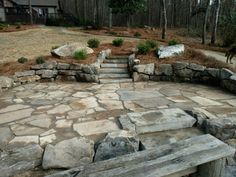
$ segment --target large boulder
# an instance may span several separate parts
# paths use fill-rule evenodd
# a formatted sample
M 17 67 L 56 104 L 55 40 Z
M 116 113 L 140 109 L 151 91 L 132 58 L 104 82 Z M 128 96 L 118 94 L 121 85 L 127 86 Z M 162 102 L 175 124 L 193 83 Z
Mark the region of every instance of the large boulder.
M 180 54 L 184 52 L 185 48 L 183 44 L 177 44 L 179 45 L 170 46 L 164 47 L 166 46 L 161 46 L 157 52 L 157 53 L 159 57 L 160 58 L 164 58 L 173 57 Z
M 72 44 L 67 44 L 55 49 L 51 51 L 52 55 L 54 55 L 60 57 L 66 57 L 73 56 L 74 52 L 80 50 L 86 50 L 88 54 L 90 54 L 94 52 L 93 49 L 90 48 L 86 46 L 81 44 L 82 43 L 70 43 Z
M 57 168 L 72 168 L 78 166 L 87 164 L 92 162 L 93 161 L 94 151 L 94 142 L 85 138 L 72 138 L 74 139 L 65 140 L 61 142 L 60 142 L 54 146 L 50 144 L 46 145 L 45 152 L 43 158 L 43 163 L 42 165 L 44 169 Z
M 128 131 L 122 130 L 123 131 L 119 131 L 108 133 L 108 134 L 105 138 L 105 139 L 100 142 L 96 145 L 96 153 L 94 159 L 95 162 L 105 160 L 119 156 L 131 153 L 136 152 L 139 150 L 139 140 L 135 135 L 134 133 Z
M 7 151 L 0 152 L 0 177 L 12 176 L 20 173 L 21 172 L 33 169 L 38 166 L 41 165 L 42 160 L 43 150 L 39 145 L 33 144 L 31 145 L 30 145 L 22 147 L 17 147 L 13 149 L 11 149 Z

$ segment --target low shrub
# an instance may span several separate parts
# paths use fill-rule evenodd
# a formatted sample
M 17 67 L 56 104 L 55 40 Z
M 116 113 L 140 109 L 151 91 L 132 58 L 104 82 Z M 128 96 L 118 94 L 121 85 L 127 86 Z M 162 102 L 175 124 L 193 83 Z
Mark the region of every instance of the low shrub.
M 37 64 L 41 64 L 45 63 L 46 59 L 44 58 L 46 57 L 40 56 L 36 58 L 36 62 Z
M 113 45 L 117 47 L 118 47 L 123 45 L 124 41 L 122 38 L 116 38 L 118 39 L 114 39 L 112 42 Z
M 148 40 L 145 42 L 147 46 L 148 45 L 151 49 L 153 49 L 157 47 L 157 42 L 153 40 Z
M 150 50 L 150 46 L 145 43 L 140 43 L 139 45 L 138 43 L 137 50 L 138 48 L 138 53 L 141 54 L 146 55 Z
M 86 50 L 84 49 L 76 51 L 75 51 L 73 55 L 73 59 L 74 58 L 78 60 L 85 60 L 88 56 L 88 54 Z
M 90 48 L 98 48 L 100 44 L 100 41 L 98 39 L 94 38 L 93 39 L 89 39 L 87 43 Z
M 19 29 L 21 28 L 21 25 L 18 25 L 14 28 Z
M 17 60 L 19 64 L 20 62 L 22 64 L 27 62 L 29 60 L 27 58 L 23 57 L 22 57 Z
M 134 37 L 141 37 L 142 36 L 139 32 L 135 32 L 134 35 Z
M 173 39 L 169 41 L 168 44 L 170 46 L 177 45 L 178 43 L 178 41 L 174 39 Z

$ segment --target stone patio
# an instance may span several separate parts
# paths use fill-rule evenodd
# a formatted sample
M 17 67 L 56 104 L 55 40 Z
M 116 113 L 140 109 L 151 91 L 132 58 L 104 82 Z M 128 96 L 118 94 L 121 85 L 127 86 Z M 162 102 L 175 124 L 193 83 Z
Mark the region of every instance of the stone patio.
M 95 143 L 107 134 L 122 129 L 121 125 L 118 122 L 118 116 L 133 112 L 143 112 L 153 110 L 160 110 L 168 108 L 179 108 L 183 110 L 194 111 L 199 111 L 211 119 L 219 119 L 227 117 L 236 117 L 236 95 L 226 92 L 214 87 L 182 83 L 154 82 L 141 82 L 137 83 L 104 84 L 80 83 L 38 83 L 23 85 L 0 94 L 0 150 L 7 150 L 16 147 L 25 147 L 29 144 L 35 143 L 44 148 L 49 144 L 55 145 L 64 140 L 69 140 L 73 138 L 80 138 L 84 137 L 95 142 Z M 179 130 L 172 130 L 168 132 L 163 132 L 151 134 L 146 134 L 138 135 L 145 148 L 156 147 L 162 144 L 178 141 L 192 136 L 196 136 L 203 133 L 195 127 Z

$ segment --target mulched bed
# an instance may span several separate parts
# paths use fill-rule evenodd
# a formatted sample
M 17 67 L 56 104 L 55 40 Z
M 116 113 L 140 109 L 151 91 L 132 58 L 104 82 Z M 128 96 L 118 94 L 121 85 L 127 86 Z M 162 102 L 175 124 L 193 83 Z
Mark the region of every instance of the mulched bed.
M 19 27 L 16 25 L 7 25 L 1 28 L 1 25 L 0 28 L 0 33 L 13 32 L 23 31 L 25 30 L 38 28 L 38 25 L 20 25 Z

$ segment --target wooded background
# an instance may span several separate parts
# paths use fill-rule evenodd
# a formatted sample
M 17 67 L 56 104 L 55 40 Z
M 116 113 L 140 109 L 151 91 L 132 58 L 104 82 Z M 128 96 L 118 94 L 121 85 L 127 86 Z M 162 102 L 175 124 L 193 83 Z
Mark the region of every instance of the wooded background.
M 181 27 L 185 28 L 187 27 L 198 28 L 202 28 L 202 24 L 204 19 L 204 14 L 203 10 L 208 0 L 166 0 L 167 15 L 168 27 Z M 59 0 L 60 6 L 64 13 L 71 14 L 75 17 L 79 19 L 80 23 L 86 25 L 92 24 L 97 18 L 97 23 L 101 26 L 109 26 L 109 17 L 110 11 L 108 5 L 108 0 Z M 156 27 L 160 27 L 162 22 L 161 7 L 161 0 L 147 0 L 147 8 L 145 12 L 140 12 L 132 16 L 131 21 L 131 26 L 137 27 L 146 25 Z M 236 12 L 236 0 L 221 0 L 220 16 L 226 16 L 233 12 Z M 113 26 L 126 26 L 127 20 L 127 16 L 120 14 L 113 14 L 112 18 L 112 22 Z M 214 15 L 214 5 L 212 3 L 210 10 L 210 14 L 208 20 L 210 23 Z

